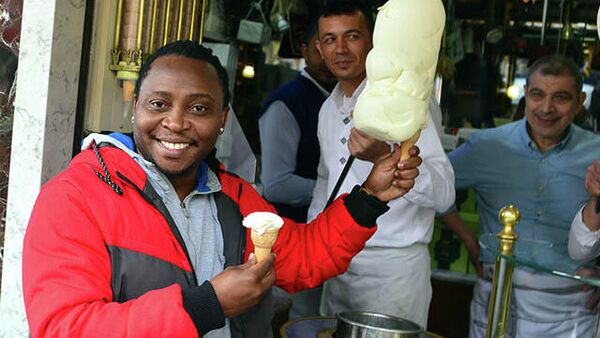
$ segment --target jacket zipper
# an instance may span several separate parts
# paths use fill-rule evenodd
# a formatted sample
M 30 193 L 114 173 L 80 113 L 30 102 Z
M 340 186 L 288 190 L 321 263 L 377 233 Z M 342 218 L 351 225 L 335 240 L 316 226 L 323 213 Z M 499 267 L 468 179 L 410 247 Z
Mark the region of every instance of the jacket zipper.
M 165 205 L 165 212 L 162 212 L 158 206 L 154 202 L 150 196 L 149 196 L 128 178 L 124 175 L 121 172 L 117 171 L 117 176 L 135 189 L 142 197 L 145 200 L 161 214 L 169 226 L 170 229 L 183 250 L 191 269 L 191 287 L 195 287 L 198 286 L 198 283 L 193 265 L 191 261 L 189 253 L 185 244 L 175 224 L 172 224 L 172 218 Z M 187 216 L 187 210 L 186 212 L 186 218 Z

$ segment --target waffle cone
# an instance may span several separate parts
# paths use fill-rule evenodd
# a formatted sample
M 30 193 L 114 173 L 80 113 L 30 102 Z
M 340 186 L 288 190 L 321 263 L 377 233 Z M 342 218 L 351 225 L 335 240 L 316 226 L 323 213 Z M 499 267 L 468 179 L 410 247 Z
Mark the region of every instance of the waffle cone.
M 265 259 L 271 254 L 272 248 L 276 240 L 278 235 L 279 229 L 265 232 L 261 235 L 254 231 L 251 231 L 251 238 L 255 248 L 254 252 L 258 263 Z
M 419 130 L 421 129 L 417 130 L 413 136 L 406 140 L 402 142 L 401 143 L 400 148 L 401 152 L 401 156 L 400 160 L 402 161 L 407 159 L 411 157 L 410 156 L 409 151 L 412 146 L 415 145 L 419 138 L 421 130 Z

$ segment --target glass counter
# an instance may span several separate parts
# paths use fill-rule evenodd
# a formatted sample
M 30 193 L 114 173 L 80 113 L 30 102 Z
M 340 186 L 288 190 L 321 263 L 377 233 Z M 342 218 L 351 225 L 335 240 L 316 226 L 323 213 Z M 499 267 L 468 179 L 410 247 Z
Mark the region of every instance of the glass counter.
M 485 234 L 480 236 L 479 241 L 482 248 L 496 256 L 502 257 L 514 262 L 518 265 L 529 267 L 537 271 L 540 271 L 563 277 L 581 281 L 583 283 L 595 286 L 600 287 L 600 271 L 590 263 L 577 262 L 569 258 L 567 244 L 558 245 L 551 243 L 522 238 L 518 238 L 513 249 L 513 256 L 504 256 L 498 250 L 499 244 L 495 234 Z

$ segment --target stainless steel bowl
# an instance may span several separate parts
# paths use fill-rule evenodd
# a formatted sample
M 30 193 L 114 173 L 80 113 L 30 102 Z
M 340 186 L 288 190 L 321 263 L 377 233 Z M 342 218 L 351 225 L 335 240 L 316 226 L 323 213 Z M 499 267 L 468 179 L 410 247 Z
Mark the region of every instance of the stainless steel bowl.
M 354 312 L 345 312 L 337 314 L 337 323 L 335 332 L 333 337 L 338 338 L 419 338 L 424 331 L 419 325 L 404 319 L 379 313 L 352 311 Z

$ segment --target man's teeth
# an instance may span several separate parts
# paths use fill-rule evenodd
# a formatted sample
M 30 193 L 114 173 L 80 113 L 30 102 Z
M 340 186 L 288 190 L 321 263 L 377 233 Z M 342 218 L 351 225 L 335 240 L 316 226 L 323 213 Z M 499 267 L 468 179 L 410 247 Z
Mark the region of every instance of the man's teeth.
M 169 149 L 178 150 L 184 149 L 185 148 L 189 146 L 189 144 L 187 143 L 173 143 L 164 141 L 160 141 L 162 145 Z

